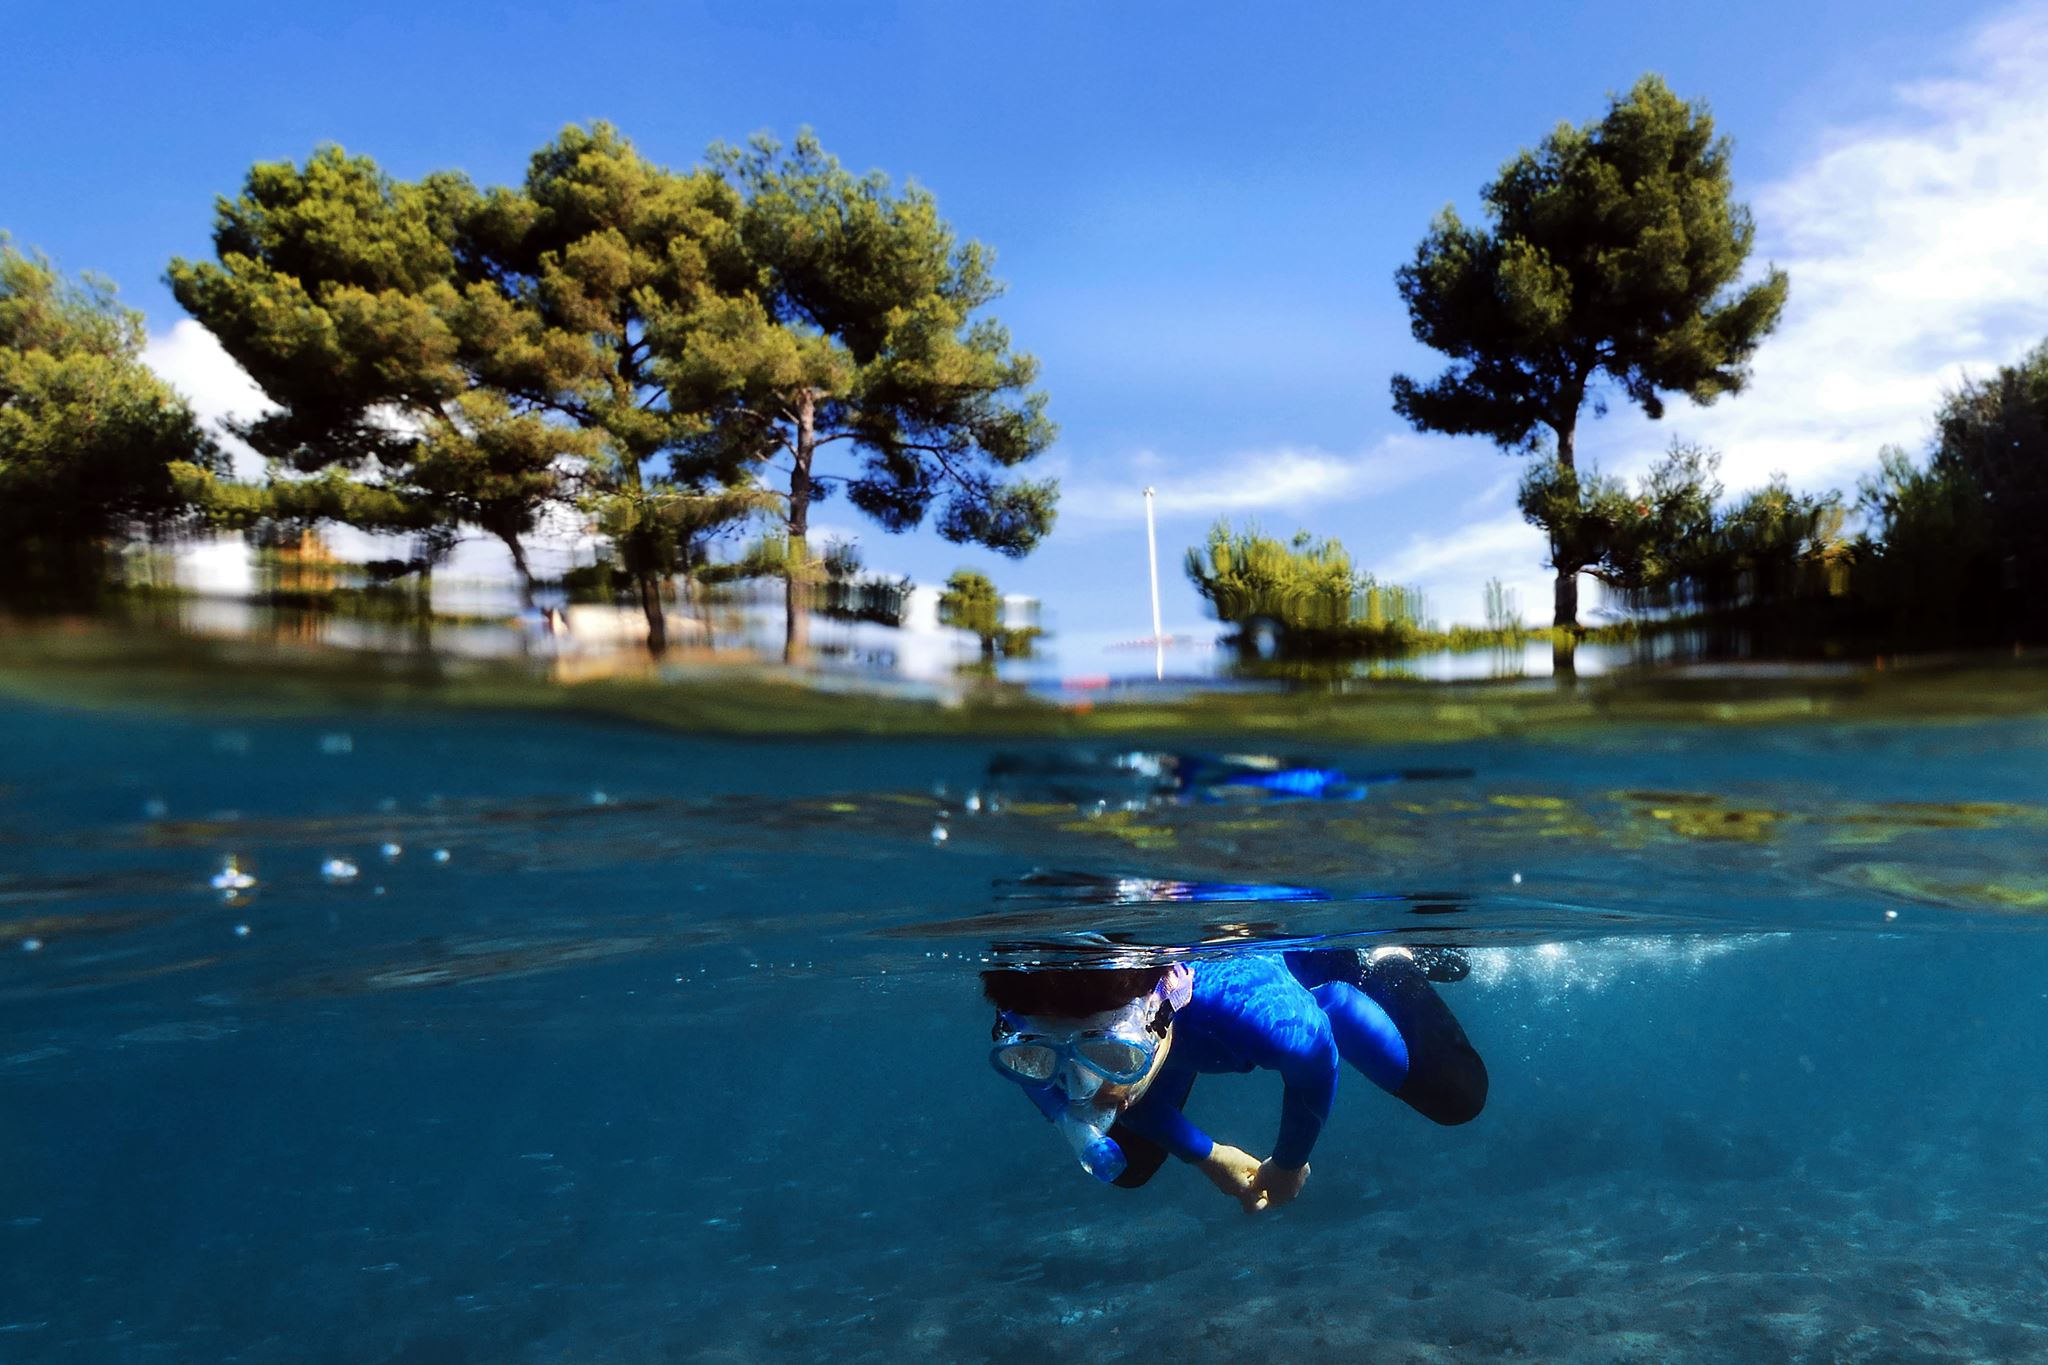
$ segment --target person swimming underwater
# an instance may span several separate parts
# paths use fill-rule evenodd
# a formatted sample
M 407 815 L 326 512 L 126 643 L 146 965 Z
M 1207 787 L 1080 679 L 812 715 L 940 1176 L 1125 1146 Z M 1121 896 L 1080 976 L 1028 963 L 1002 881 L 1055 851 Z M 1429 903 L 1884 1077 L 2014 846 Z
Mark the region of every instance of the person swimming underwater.
M 1298 1196 L 1309 1174 L 1309 1158 L 1334 1099 L 1340 1063 L 1346 1063 L 1439 1125 L 1468 1123 L 1483 1110 L 1489 1082 L 1483 1061 L 1409 949 L 1383 948 L 1374 951 L 1246 952 L 1215 959 L 1133 968 L 998 968 L 981 973 L 984 994 L 997 1010 L 990 1061 L 1060 1128 L 1085 1170 L 1124 1189 L 1143 1186 L 1172 1154 L 1194 1166 L 1249 1213 L 1286 1204 Z M 1285 1083 L 1278 1134 L 1266 1159 L 1203 1134 L 1182 1112 L 1198 1074 L 1277 1070 Z

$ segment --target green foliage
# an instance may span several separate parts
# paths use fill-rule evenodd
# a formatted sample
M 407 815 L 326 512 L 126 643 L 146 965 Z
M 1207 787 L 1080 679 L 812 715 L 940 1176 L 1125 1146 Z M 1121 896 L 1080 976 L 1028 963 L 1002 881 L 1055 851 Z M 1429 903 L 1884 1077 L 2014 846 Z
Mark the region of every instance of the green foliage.
M 1703 447 L 1676 440 L 1633 490 L 1596 470 L 1568 468 L 1555 458 L 1539 461 L 1526 472 L 1518 499 L 1525 516 L 1549 536 L 1552 568 L 1573 574 L 1588 572 L 1612 589 L 1625 593 L 1660 587 L 1697 573 L 1711 552 L 1716 529 L 1714 505 L 1722 490 L 1715 474 L 1720 456 Z
M 1521 504 L 1526 515 L 1550 535 L 1554 566 L 1592 575 L 1635 606 L 1715 611 L 1754 608 L 1810 595 L 1840 596 L 1847 591 L 1855 549 L 1845 531 L 1847 512 L 1839 495 L 1795 493 L 1781 475 L 1728 506 L 1720 508 L 1719 453 L 1677 439 L 1633 489 L 1596 471 L 1570 471 L 1552 459 L 1533 466 L 1523 482 Z
M 763 137 L 744 149 L 714 148 L 717 163 L 744 203 L 737 220 L 750 280 L 746 288 L 706 299 L 673 372 L 677 388 L 709 421 L 692 448 L 703 467 L 728 469 L 787 456 L 786 533 L 799 545 L 808 534 L 809 507 L 839 484 L 856 507 L 893 532 L 918 526 L 935 507 L 941 536 L 1019 556 L 1036 545 L 1053 523 L 1056 485 L 1009 476 L 1048 446 L 1054 435 L 1031 356 L 1012 353 L 1006 329 L 974 314 L 998 295 L 986 247 L 957 241 L 929 193 L 913 184 L 897 192 L 880 172 L 854 177 L 805 130 L 787 151 Z M 823 446 L 843 442 L 860 463 L 851 475 L 823 474 L 816 463 Z M 790 657 L 803 653 L 804 579 L 790 578 Z
M 1420 430 L 1485 436 L 1507 449 L 1533 453 L 1549 436 L 1558 467 L 1573 472 L 1577 418 L 1589 398 L 1600 413 L 1609 385 L 1654 418 L 1662 415 L 1664 394 L 1681 393 L 1702 404 L 1743 388 L 1755 346 L 1776 324 L 1786 296 L 1787 278 L 1775 269 L 1747 288 L 1734 288 L 1755 236 L 1748 210 L 1732 202 L 1728 142 L 1717 137 L 1705 104 L 1681 102 L 1656 76 L 1645 76 L 1596 123 L 1559 127 L 1533 150 L 1519 153 L 1482 192 L 1489 226 L 1470 227 L 1446 207 L 1397 279 L 1416 339 L 1452 358 L 1451 366 L 1426 385 L 1401 374 L 1392 381 L 1394 408 Z M 1532 494 L 1566 530 L 1568 505 L 1596 506 L 1608 488 L 1559 486 Z M 1570 562 L 1589 550 L 1569 533 L 1560 541 L 1558 625 L 1575 624 Z
M 1268 640 L 1281 657 L 1309 657 L 1396 651 L 1413 643 L 1422 633 L 1423 599 L 1415 589 L 1382 583 L 1355 568 L 1341 543 L 1299 532 L 1286 544 L 1265 535 L 1254 524 L 1236 532 L 1225 520 L 1213 525 L 1205 545 L 1188 550 L 1184 563 L 1187 576 L 1221 621 L 1241 627 L 1233 639 L 1242 652 L 1260 652 Z
M 1222 622 L 1236 624 L 1263 617 L 1290 629 L 1331 630 L 1348 624 L 1359 579 L 1340 541 L 1312 538 L 1303 530 L 1286 544 L 1263 534 L 1255 524 L 1237 532 L 1221 519 L 1211 529 L 1205 546 L 1188 550 L 1184 566 L 1189 579 Z
M 1791 490 L 1782 474 L 1776 476 L 1763 488 L 1751 492 L 1716 518 L 1714 540 L 1705 562 L 1693 571 L 1706 584 L 1708 600 L 1766 603 L 1817 593 L 1838 596 L 1846 590 L 1854 550 L 1845 532 L 1847 512 L 1838 493 L 1806 494 Z
M 751 472 L 781 452 L 793 461 L 781 510 L 792 543 L 792 595 L 809 585 L 808 509 L 833 481 L 845 483 L 852 501 L 894 531 L 918 524 L 935 504 L 941 535 L 1022 554 L 1051 526 L 1054 487 L 1004 477 L 1051 441 L 1031 358 L 1012 354 L 1001 326 L 971 316 L 997 294 L 983 247 L 958 244 L 925 191 L 849 175 L 806 133 L 786 155 L 770 141 L 718 152 L 719 170 L 674 171 L 648 162 L 615 128 L 571 126 L 533 156 L 521 186 L 481 191 L 457 174 L 397 182 L 367 159 L 324 147 L 304 164 L 260 164 L 216 214 L 216 263 L 173 262 L 173 290 L 280 406 L 246 430 L 256 447 L 295 472 L 339 469 L 454 522 L 476 523 L 502 538 L 524 566 L 519 541 L 549 503 L 574 497 L 613 537 L 640 590 L 659 647 L 659 578 L 698 563 L 707 510 L 766 511 Z M 840 441 L 863 459 L 857 474 L 836 479 L 813 468 L 818 448 Z M 721 484 L 737 496 L 705 502 Z
M 299 522 L 331 512 L 365 529 L 437 527 L 446 542 L 458 523 L 476 524 L 505 541 L 525 574 L 520 536 L 532 530 L 540 510 L 561 495 L 559 461 L 590 456 L 593 443 L 537 406 L 493 384 L 484 372 L 495 359 L 471 290 L 491 294 L 473 236 L 487 203 L 465 179 L 441 174 L 417 183 L 394 181 L 369 160 L 328 145 L 300 165 L 264 162 L 251 169 L 239 197 L 216 201 L 215 262 L 173 261 L 168 275 L 175 295 L 255 380 L 277 408 L 242 425 L 240 434 L 275 464 L 272 486 L 279 516 Z M 294 491 L 290 474 L 321 474 L 318 488 Z M 335 481 L 352 476 L 365 492 L 345 495 Z
M 26 560 L 55 555 L 65 563 L 54 570 L 92 574 L 105 541 L 134 529 L 156 529 L 191 512 L 178 470 L 219 470 L 223 456 L 198 427 L 187 403 L 143 365 L 143 318 L 115 301 L 113 285 L 90 276 L 76 283 L 64 280 L 45 258 L 20 253 L 0 233 L 0 543 L 21 574 Z
M 173 262 L 172 288 L 281 407 L 247 428 L 257 448 L 295 471 L 342 469 L 438 515 L 438 524 L 475 523 L 504 540 L 525 573 L 521 541 L 546 506 L 575 498 L 618 539 L 621 559 L 639 581 L 657 646 L 661 639 L 657 577 L 691 560 L 707 509 L 757 510 L 757 497 L 706 503 L 703 484 L 734 469 L 703 468 L 678 458 L 702 417 L 670 401 L 670 371 L 707 293 L 745 283 L 734 218 L 738 200 L 715 174 L 673 172 L 649 163 L 614 128 L 569 128 L 534 155 L 521 188 L 480 191 L 458 174 L 433 174 L 414 184 L 390 179 L 371 160 L 323 147 L 302 167 L 281 163 L 254 167 L 239 198 L 219 203 L 215 263 Z
M 2002 367 L 1988 380 L 1966 379 L 1943 403 L 1936 415 L 1938 439 L 1932 459 L 1932 469 L 1946 479 L 1965 479 L 1982 493 L 1994 551 L 2001 562 L 2002 589 L 2014 598 L 2005 608 L 2017 620 L 2027 620 L 2036 631 L 2048 626 L 2048 528 L 2048 341 L 2043 341 L 2014 365 Z
M 1868 529 L 1860 547 L 1857 590 L 1890 618 L 1894 628 L 1916 637 L 1939 636 L 1966 622 L 1980 630 L 2001 596 L 2001 561 L 1993 529 L 1990 504 L 1972 476 L 1956 461 L 1935 457 L 1926 468 L 1917 467 L 1903 449 L 1890 445 L 1880 452 L 1878 470 L 1858 483 L 1859 506 Z
M 1013 627 L 1006 624 L 1004 600 L 994 584 L 986 575 L 964 568 L 949 576 L 937 609 L 941 624 L 964 630 L 978 637 L 983 665 L 992 666 L 1000 659 L 1028 659 L 1044 632 L 1037 626 Z
M 1446 208 L 1397 280 L 1418 340 L 1454 358 L 1452 367 L 1427 386 L 1400 375 L 1393 383 L 1396 410 L 1424 430 L 1484 435 L 1509 448 L 1533 449 L 1539 427 L 1548 427 L 1569 463 L 1571 435 L 1591 382 L 1603 377 L 1653 417 L 1662 416 L 1662 393 L 1679 392 L 1703 403 L 1744 386 L 1750 354 L 1777 320 L 1788 287 L 1782 271 L 1730 294 L 1755 235 L 1747 209 L 1730 201 L 1729 149 L 1703 103 L 1682 103 L 1656 76 L 1645 76 L 1595 124 L 1559 127 L 1533 151 L 1520 152 L 1482 192 L 1491 228 L 1470 228 Z

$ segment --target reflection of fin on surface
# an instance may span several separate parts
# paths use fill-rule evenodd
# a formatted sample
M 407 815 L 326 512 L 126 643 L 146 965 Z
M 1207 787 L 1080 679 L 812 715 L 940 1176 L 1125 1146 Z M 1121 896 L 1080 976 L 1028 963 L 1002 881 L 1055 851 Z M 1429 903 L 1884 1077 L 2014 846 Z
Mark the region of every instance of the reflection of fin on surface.
M 1283 796 L 1294 796 L 1315 799 L 1362 799 L 1365 794 L 1363 785 L 1350 781 L 1341 770 L 1314 768 L 1294 768 L 1271 772 L 1249 772 L 1232 774 L 1204 783 L 1198 790 L 1209 795 L 1234 789 L 1255 790 Z
M 1236 792 L 1261 792 L 1275 796 L 1319 800 L 1363 800 L 1370 787 L 1404 781 L 1453 780 L 1475 776 L 1474 770 L 1451 768 L 1395 769 L 1357 775 L 1300 761 L 1260 758 L 1235 755 L 1226 757 L 1184 756 L 1177 763 L 1183 793 L 1199 800 L 1214 799 Z
M 1476 775 L 1464 768 L 1407 768 L 1352 774 L 1306 758 L 1242 753 L 1208 754 L 1133 751 L 1121 753 L 1003 753 L 992 756 L 988 769 L 989 780 L 1017 796 L 1084 803 L 1101 800 L 1174 796 L 1198 802 L 1263 794 L 1284 799 L 1362 800 L 1370 787 L 1396 782 L 1463 779 Z

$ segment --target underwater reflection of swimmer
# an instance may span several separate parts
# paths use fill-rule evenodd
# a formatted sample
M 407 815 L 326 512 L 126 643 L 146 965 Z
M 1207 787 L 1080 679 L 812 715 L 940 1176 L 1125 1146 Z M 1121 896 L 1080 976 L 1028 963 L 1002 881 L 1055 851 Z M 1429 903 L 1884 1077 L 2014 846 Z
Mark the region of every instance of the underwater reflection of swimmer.
M 1129 968 L 999 968 L 982 973 L 983 990 L 997 1011 L 991 1061 L 1058 1126 L 1086 1171 L 1127 1189 L 1145 1184 L 1172 1154 L 1189 1163 L 1251 1213 L 1286 1203 L 1300 1192 L 1309 1174 L 1309 1157 L 1331 1108 L 1342 1062 L 1433 1121 L 1450 1126 L 1471 1121 L 1483 1109 L 1488 1088 L 1487 1068 L 1429 979 L 1457 979 L 1462 961 L 1438 949 L 1430 970 L 1407 948 L 1286 953 L 1246 952 L 1216 959 Z M 1278 1134 L 1267 1159 L 1208 1137 L 1182 1114 L 1198 1074 L 1277 1070 L 1285 1083 Z
M 987 773 L 992 784 L 1018 798 L 1082 803 L 1133 798 L 1199 803 L 1252 799 L 1357 801 L 1365 799 L 1371 787 L 1400 782 L 1466 779 L 1476 775 L 1470 768 L 1406 768 L 1354 773 L 1306 759 L 1254 754 L 1209 754 L 1130 751 L 1106 755 L 1097 753 L 999 754 L 992 759 Z

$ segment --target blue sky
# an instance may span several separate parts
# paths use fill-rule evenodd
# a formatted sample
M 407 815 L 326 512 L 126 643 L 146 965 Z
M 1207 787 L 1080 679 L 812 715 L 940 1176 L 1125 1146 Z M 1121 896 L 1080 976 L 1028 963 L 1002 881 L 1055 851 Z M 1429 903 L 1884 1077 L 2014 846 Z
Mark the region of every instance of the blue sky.
M 861 539 L 869 564 L 933 581 L 966 564 L 1046 601 L 1056 630 L 1076 644 L 1146 634 L 1141 486 L 1158 486 L 1168 629 L 1209 632 L 1178 556 L 1220 514 L 1340 536 L 1365 568 L 1424 587 L 1439 618 L 1476 619 L 1487 576 L 1515 583 L 1531 618 L 1548 602 L 1539 540 L 1512 509 L 1518 463 L 1482 443 L 1408 434 L 1388 406 L 1388 376 L 1436 368 L 1411 338 L 1391 277 L 1445 202 L 1473 213 L 1480 183 L 1560 120 L 1584 121 L 1646 70 L 1711 103 L 1760 226 L 1759 256 L 1791 269 L 1793 300 L 1780 335 L 1764 345 L 1752 394 L 1654 425 L 1621 411 L 1582 430 L 1582 449 L 1604 467 L 1631 473 L 1678 434 L 1719 446 L 1731 490 L 1783 469 L 1802 487 L 1850 487 L 1885 440 L 1920 447 L 1932 403 L 1961 370 L 2010 361 L 2048 327 L 2048 8 L 1866 1 L 1856 4 L 1578 5 L 1564 18 L 1501 2 L 1430 6 L 1118 4 L 611 5 L 415 3 L 38 6 L 8 19 L 15 59 L 0 92 L 0 225 L 70 268 L 109 273 L 150 320 L 153 362 L 213 414 L 249 399 L 160 283 L 169 257 L 207 253 L 212 203 L 258 159 L 300 158 L 324 140 L 373 155 L 398 176 L 457 166 L 484 183 L 516 180 L 529 153 L 566 122 L 610 118 L 655 159 L 687 165 L 711 142 L 811 125 L 845 162 L 925 183 L 959 231 L 993 245 L 1009 294 L 992 310 L 1037 357 L 1063 437 L 1045 461 L 1067 485 L 1061 526 L 1039 552 L 1016 564 L 920 535 L 892 539 L 831 503 L 816 518 Z

